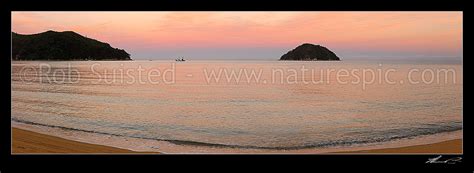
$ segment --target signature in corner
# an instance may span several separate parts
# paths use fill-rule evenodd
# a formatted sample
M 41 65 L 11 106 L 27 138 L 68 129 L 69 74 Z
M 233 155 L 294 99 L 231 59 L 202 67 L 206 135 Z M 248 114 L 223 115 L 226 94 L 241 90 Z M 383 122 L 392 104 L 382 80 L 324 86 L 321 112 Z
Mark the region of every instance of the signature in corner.
M 433 158 L 429 158 L 427 162 L 425 163 L 439 163 L 450 164 L 454 164 L 458 162 L 461 162 L 462 158 L 463 157 L 454 157 L 449 159 L 441 160 L 442 156 L 440 154 L 440 156 Z

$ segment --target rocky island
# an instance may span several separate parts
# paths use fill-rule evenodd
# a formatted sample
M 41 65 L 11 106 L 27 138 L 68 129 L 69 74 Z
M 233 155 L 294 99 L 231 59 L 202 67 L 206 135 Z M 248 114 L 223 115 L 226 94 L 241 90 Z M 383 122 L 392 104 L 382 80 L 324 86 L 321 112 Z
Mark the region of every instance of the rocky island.
M 130 55 L 125 50 L 111 47 L 108 43 L 100 42 L 100 41 L 85 37 L 72 31 L 57 32 L 55 31 L 48 31 L 42 33 L 27 35 L 20 34 L 12 32 L 12 59 L 15 60 L 131 60 Z
M 310 61 L 338 61 L 340 60 L 338 56 L 334 53 L 325 47 L 318 45 L 311 44 L 307 43 L 305 43 L 301 45 L 283 55 L 280 59 L 281 60 L 289 60 Z

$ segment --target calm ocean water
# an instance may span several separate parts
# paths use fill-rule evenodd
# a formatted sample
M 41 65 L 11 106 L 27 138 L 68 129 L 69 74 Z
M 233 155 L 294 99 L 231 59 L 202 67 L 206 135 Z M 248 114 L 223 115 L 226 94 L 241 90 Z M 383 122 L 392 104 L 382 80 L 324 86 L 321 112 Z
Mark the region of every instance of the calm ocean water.
M 246 61 L 203 61 L 158 61 L 98 62 L 94 61 L 78 62 L 36 62 L 18 61 L 12 63 L 12 122 L 22 124 L 88 133 L 98 135 L 167 142 L 179 146 L 216 147 L 287 150 L 375 143 L 462 130 L 462 65 L 454 63 L 407 63 L 368 61 L 314 62 Z

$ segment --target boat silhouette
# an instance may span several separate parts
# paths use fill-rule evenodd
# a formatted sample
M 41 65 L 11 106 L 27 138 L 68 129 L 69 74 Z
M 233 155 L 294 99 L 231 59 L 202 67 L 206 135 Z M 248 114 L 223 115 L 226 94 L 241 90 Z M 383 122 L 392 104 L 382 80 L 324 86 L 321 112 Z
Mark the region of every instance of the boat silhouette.
M 183 61 L 181 62 L 187 61 L 183 58 L 179 59 L 181 58 L 177 58 L 177 59 L 174 60 L 177 61 Z

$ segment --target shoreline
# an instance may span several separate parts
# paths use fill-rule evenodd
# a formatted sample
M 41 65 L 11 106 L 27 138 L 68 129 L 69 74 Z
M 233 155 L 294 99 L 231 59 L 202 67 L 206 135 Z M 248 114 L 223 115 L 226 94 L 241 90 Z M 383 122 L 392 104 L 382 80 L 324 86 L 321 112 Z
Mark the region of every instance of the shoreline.
M 126 153 L 142 153 L 126 149 L 94 144 L 87 143 L 70 140 L 58 137 L 35 132 L 18 128 L 12 127 L 12 139 L 11 154 L 55 154 L 59 153 L 66 154 L 80 154 L 84 153 L 99 154 Z
M 102 145 L 93 144 L 70 140 L 59 137 L 44 134 L 22 129 L 20 128 L 12 127 L 12 154 L 48 154 L 52 153 L 73 154 L 80 154 L 84 153 L 95 154 L 141 154 L 145 153 L 152 154 L 161 154 L 158 152 L 141 152 L 120 148 Z M 453 139 L 429 144 L 415 145 L 400 147 L 362 150 L 329 152 L 325 153 L 317 153 L 320 154 L 434 154 L 462 154 L 462 139 Z
M 384 148 L 378 149 L 362 150 L 348 151 L 334 152 L 336 153 L 359 154 L 366 154 L 364 153 L 373 154 L 462 154 L 462 139 L 452 139 L 454 140 L 449 140 L 430 144 L 416 145 L 408 146 L 404 147 Z

